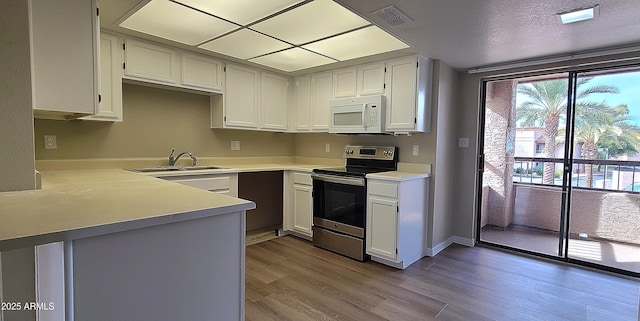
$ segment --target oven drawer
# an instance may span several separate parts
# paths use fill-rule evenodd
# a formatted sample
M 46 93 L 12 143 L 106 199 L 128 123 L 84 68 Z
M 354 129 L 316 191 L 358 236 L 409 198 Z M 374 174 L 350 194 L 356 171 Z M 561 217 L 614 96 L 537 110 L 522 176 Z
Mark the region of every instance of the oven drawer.
M 318 247 L 326 249 L 361 261 L 368 259 L 364 252 L 364 240 L 360 238 L 357 238 L 314 226 L 313 229 L 313 244 Z
M 386 196 L 384 197 L 394 198 L 394 199 L 398 197 L 398 185 L 393 183 L 370 182 L 367 186 L 368 194 L 373 195 Z

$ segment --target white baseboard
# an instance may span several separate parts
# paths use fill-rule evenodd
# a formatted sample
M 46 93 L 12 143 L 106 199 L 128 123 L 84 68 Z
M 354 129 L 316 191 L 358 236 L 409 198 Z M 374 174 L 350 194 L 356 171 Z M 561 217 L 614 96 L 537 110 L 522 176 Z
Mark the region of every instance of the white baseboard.
M 450 245 L 454 243 L 454 237 L 449 237 L 448 239 L 438 244 L 431 248 L 427 248 L 426 255 L 432 257 L 436 255 L 440 252 L 445 249 Z
M 475 241 L 472 239 L 463 238 L 458 236 L 453 236 L 431 248 L 427 248 L 425 254 L 427 256 L 433 257 L 445 249 L 452 244 L 458 244 L 470 247 L 472 247 L 475 245 Z
M 453 236 L 453 243 L 454 243 L 470 247 L 474 247 L 475 245 L 475 240 L 473 239 L 460 237 L 458 236 Z

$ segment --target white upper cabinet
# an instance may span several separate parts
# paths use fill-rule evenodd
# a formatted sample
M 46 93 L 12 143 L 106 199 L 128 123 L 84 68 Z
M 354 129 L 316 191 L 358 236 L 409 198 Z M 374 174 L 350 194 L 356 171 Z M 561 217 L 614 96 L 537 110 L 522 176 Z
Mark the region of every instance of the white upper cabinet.
M 224 118 L 223 120 L 225 128 L 237 128 L 258 129 L 258 109 L 259 87 L 259 74 L 258 70 L 232 64 L 227 64 L 225 74 L 225 92 L 223 96 L 224 102 Z
M 377 95 L 381 95 L 385 94 L 385 62 L 380 62 L 357 66 L 357 96 Z
M 333 71 L 333 99 L 356 97 L 357 93 L 357 71 L 356 67 L 348 67 L 350 68 L 345 68 Z
M 333 99 L 356 97 L 372 95 L 381 95 L 385 94 L 385 62 L 378 62 L 369 64 L 345 68 L 333 71 Z
M 321 131 L 325 132 L 329 130 L 330 116 L 330 100 L 331 102 L 333 92 L 332 87 L 332 75 L 331 71 L 326 73 L 321 73 L 312 75 L 312 100 L 311 127 L 313 131 Z
M 102 33 L 100 37 L 100 97 L 99 108 L 97 114 L 82 118 L 87 120 L 110 121 L 118 122 L 123 120 L 122 97 L 122 76 L 123 72 L 122 65 L 123 53 L 120 38 L 114 35 Z
M 98 107 L 99 84 L 98 57 L 98 38 L 97 9 L 95 0 L 30 0 L 32 41 L 33 99 L 34 116 L 40 118 L 67 119 L 96 114 Z
M 203 89 L 216 92 L 222 92 L 223 86 L 223 79 L 222 64 L 220 61 L 203 56 L 184 52 L 181 55 L 181 69 L 182 73 L 181 82 L 182 86 L 187 87 L 192 87 L 196 89 Z
M 295 85 L 295 131 L 307 131 L 311 130 L 311 108 L 312 102 L 311 93 L 311 75 L 296 77 L 294 81 Z
M 430 132 L 430 123 L 431 77 L 432 61 L 418 56 L 410 57 L 387 61 L 386 78 L 387 89 L 386 94 L 386 131 L 401 132 Z
M 260 85 L 260 110 L 261 114 L 260 121 L 260 129 L 268 130 L 283 131 L 287 131 L 288 104 L 289 96 L 289 79 L 285 77 L 270 73 L 262 72 Z
M 177 50 L 170 48 L 127 38 L 125 41 L 125 77 L 134 79 L 138 78 L 147 82 L 176 85 L 180 82 L 180 63 Z

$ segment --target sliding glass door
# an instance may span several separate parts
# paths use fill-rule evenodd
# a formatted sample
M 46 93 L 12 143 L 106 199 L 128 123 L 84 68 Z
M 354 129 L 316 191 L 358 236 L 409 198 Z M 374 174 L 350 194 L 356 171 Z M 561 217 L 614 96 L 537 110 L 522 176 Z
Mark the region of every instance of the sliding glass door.
M 478 241 L 565 260 L 573 260 L 634 273 L 640 273 L 640 191 L 634 184 L 640 177 L 640 73 L 636 69 L 628 69 L 547 74 L 527 77 L 491 80 L 484 82 L 484 110 L 481 141 L 478 230 Z
M 572 184 L 569 202 L 567 240 L 567 258 L 629 271 L 640 274 L 640 68 L 620 69 L 583 72 L 576 74 L 577 89 L 573 130 Z

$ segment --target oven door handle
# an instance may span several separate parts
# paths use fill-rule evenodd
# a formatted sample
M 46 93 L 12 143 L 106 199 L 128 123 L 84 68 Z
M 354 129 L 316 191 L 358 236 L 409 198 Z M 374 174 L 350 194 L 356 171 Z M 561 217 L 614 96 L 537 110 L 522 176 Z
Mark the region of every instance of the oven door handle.
M 320 174 L 313 173 L 312 175 L 311 173 L 311 178 L 316 180 L 328 182 L 333 183 L 350 185 L 359 186 L 365 186 L 365 179 L 363 178 L 353 178 L 339 177 L 330 175 Z

